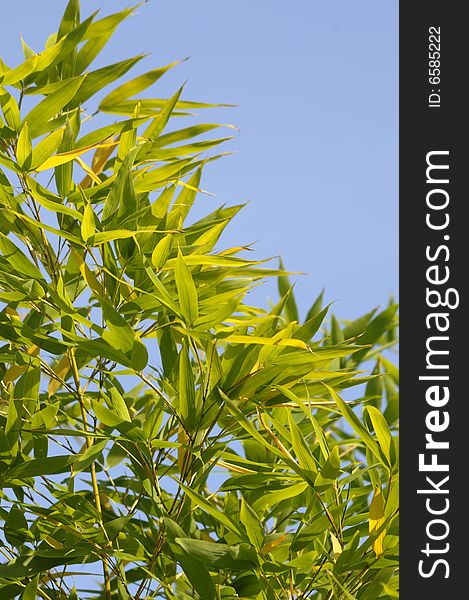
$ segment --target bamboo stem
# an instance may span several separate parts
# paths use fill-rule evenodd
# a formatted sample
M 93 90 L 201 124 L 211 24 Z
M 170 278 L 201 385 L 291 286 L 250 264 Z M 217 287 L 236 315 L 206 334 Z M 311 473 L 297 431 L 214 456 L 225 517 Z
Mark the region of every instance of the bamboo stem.
M 84 424 L 85 433 L 89 432 L 87 416 L 84 401 L 84 395 L 81 387 L 80 378 L 73 347 L 69 353 L 69 358 L 73 377 L 79 399 L 81 416 Z M 100 516 L 102 526 L 103 520 L 102 509 L 97 478 L 95 464 L 93 460 L 90 467 L 91 477 L 93 492 L 96 508 Z M 105 600 L 111 600 L 111 591 L 109 565 L 107 557 L 103 555 L 102 560 L 104 582 Z M 85 440 L 86 448 L 90 449 L 94 442 L 94 438 L 86 436 Z

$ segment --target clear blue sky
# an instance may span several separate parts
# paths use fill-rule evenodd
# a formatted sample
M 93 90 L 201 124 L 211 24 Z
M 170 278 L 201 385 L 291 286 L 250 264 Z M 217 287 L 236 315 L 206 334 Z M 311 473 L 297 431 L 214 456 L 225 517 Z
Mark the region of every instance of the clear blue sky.
M 282 255 L 287 268 L 308 273 L 297 281 L 296 294 L 303 313 L 324 285 L 328 300 L 336 300 L 335 311 L 342 317 L 354 317 L 387 300 L 390 293 L 397 294 L 398 190 L 398 3 L 394 1 L 358 0 L 296 0 L 289 2 L 274 0 L 238 0 L 234 2 L 215 0 L 151 0 L 117 31 L 104 56 L 109 63 L 146 51 L 152 54 L 139 65 L 136 73 L 188 56 L 192 58 L 178 67 L 154 88 L 156 97 L 169 96 L 187 78 L 185 99 L 237 103 L 238 108 L 207 111 L 204 121 L 236 123 L 241 133 L 224 148 L 238 153 L 208 166 L 202 186 L 216 194 L 217 198 L 201 197 L 204 213 L 223 203 L 251 202 L 238 216 L 225 238 L 226 246 L 256 241 L 259 257 Z M 21 57 L 20 31 L 33 50 L 40 51 L 48 34 L 55 30 L 66 3 L 62 0 L 16 0 L 2 5 L 2 36 L 0 53 L 10 66 Z M 122 0 L 82 0 L 82 13 L 86 15 L 100 7 L 105 14 L 129 5 Z M 262 290 L 262 296 L 273 295 L 269 285 Z

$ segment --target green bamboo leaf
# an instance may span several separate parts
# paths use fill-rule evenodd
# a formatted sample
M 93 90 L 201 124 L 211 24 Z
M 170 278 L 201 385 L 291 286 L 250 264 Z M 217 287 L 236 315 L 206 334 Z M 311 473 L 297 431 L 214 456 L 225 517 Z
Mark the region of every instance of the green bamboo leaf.
M 58 149 L 59 154 L 70 152 L 73 148 L 81 127 L 80 111 L 76 110 L 69 118 L 67 115 L 62 142 Z M 68 196 L 72 188 L 73 170 L 73 161 L 69 161 L 61 165 L 58 165 L 55 169 L 55 178 L 57 190 L 60 196 L 64 198 Z
M 59 40 L 67 34 L 77 27 L 80 21 L 80 0 L 69 0 L 65 9 L 59 28 L 57 35 L 57 39 Z
M 242 533 L 239 529 L 238 525 L 224 513 L 218 510 L 215 505 L 206 499 L 193 489 L 181 482 L 178 483 L 184 491 L 187 496 L 198 506 L 205 512 L 211 516 L 223 525 L 229 530 L 242 538 Z
M 22 511 L 17 506 L 13 506 L 9 512 L 3 527 L 5 537 L 9 544 L 17 547 L 23 544 L 27 539 L 29 531 L 28 523 Z
M 58 236 L 68 240 L 79 246 L 83 245 L 80 238 L 63 230 L 59 230 L 46 224 L 46 223 L 36 221 L 28 216 L 28 215 L 11 210 L 7 212 L 9 212 L 21 221 L 27 223 L 37 230 L 41 230 L 47 231 Z
M 380 361 L 385 370 L 385 371 L 392 379 L 396 385 L 399 385 L 399 368 L 392 362 L 383 357 L 380 357 Z
M 317 478 L 316 477 L 315 486 L 318 487 L 325 485 L 330 485 L 336 481 L 340 473 L 340 459 L 339 450 L 338 446 L 334 446 L 330 452 L 328 457 L 321 468 Z
M 119 416 L 114 412 L 98 402 L 93 399 L 91 402 L 94 413 L 99 421 L 105 425 L 114 428 L 120 425 L 126 421 Z
M 293 293 L 293 286 L 291 286 L 287 275 L 279 275 L 278 280 L 278 289 L 281 297 L 287 296 L 285 304 L 285 311 L 288 321 L 299 321 L 298 311 Z M 281 271 L 285 271 L 284 265 L 282 259 L 279 259 L 279 268 Z
M 32 154 L 32 143 L 31 138 L 30 129 L 27 122 L 25 122 L 22 127 L 19 135 L 17 144 L 16 153 L 17 162 L 23 171 L 27 171 L 31 168 Z
M 189 171 L 198 166 L 191 157 L 190 159 L 175 160 L 171 163 L 148 171 L 143 169 L 136 174 L 134 182 L 136 191 L 140 193 L 151 192 L 170 183 L 181 179 Z
M 23 53 L 24 58 L 27 59 L 33 57 L 37 55 L 37 53 L 32 50 L 25 41 L 22 35 L 21 36 L 21 42 Z
M 194 109 L 214 108 L 223 107 L 232 107 L 236 105 L 207 103 L 189 101 L 183 101 L 179 100 L 175 104 L 172 114 L 181 116 L 191 114 L 183 111 Z M 159 99 L 141 99 L 141 114 L 148 116 L 158 115 L 158 111 L 167 106 L 169 100 L 157 98 Z M 102 111 L 108 113 L 126 115 L 131 116 L 135 106 L 135 100 L 129 100 L 102 107 Z
M 15 98 L 5 90 L 2 88 L 0 88 L 0 103 L 2 110 L 3 115 L 8 126 L 15 132 L 19 132 L 21 128 L 21 121 L 19 108 Z
M 360 344 L 367 345 L 376 343 L 379 339 L 383 335 L 394 319 L 397 309 L 397 305 L 392 305 L 377 315 L 369 324 L 364 334 L 358 340 Z M 365 357 L 369 350 L 365 349 L 356 353 L 353 359 L 357 362 L 360 362 Z
M 126 184 L 127 179 L 131 176 L 130 174 L 138 148 L 134 147 L 125 159 L 113 183 L 110 191 L 105 201 L 102 216 L 102 221 L 104 229 L 112 229 L 112 225 L 117 216 Z
M 84 36 L 85 43 L 79 51 L 77 56 L 76 67 L 76 73 L 83 73 L 90 65 L 99 54 L 110 38 L 120 23 L 122 23 L 127 17 L 131 15 L 140 4 L 135 6 L 107 16 L 90 24 Z
M 180 250 L 179 249 L 175 270 L 175 277 L 179 298 L 179 302 L 181 310 L 188 324 L 190 325 L 195 322 L 198 316 L 198 301 L 197 292 L 190 269 L 188 267 Z
M 365 411 L 369 414 L 380 447 L 388 463 L 389 467 L 392 467 L 395 461 L 395 452 L 394 443 L 387 421 L 378 409 L 369 405 L 365 407 Z
M 348 324 L 344 329 L 344 336 L 346 340 L 362 335 L 366 330 L 368 325 L 375 314 L 378 308 L 374 308 L 373 310 L 369 312 Z
M 162 147 L 199 136 L 220 127 L 227 127 L 233 129 L 237 129 L 234 125 L 226 124 L 200 124 L 176 130 L 176 131 L 161 135 L 154 142 L 157 147 Z
M 173 236 L 172 234 L 167 234 L 159 241 L 153 250 L 151 259 L 152 263 L 156 270 L 160 270 L 165 264 L 170 254 L 172 244 Z
M 1 152 L 0 153 L 0 164 L 6 167 L 11 171 L 15 173 L 21 173 L 21 169 L 17 163 Z
M 281 392 L 286 397 L 294 402 L 299 406 L 306 416 L 311 422 L 323 456 L 326 460 L 329 458 L 330 452 L 325 434 L 314 415 L 313 415 L 311 406 L 308 401 L 304 401 L 300 398 L 290 389 L 281 385 L 275 385 L 274 388 Z M 323 379 L 334 374 L 334 372 L 317 373 Z
M 74 108 L 85 102 L 108 85 L 124 75 L 144 57 L 142 53 L 141 55 L 124 60 L 101 68 L 91 72 L 86 75 L 83 84 L 71 103 L 70 106 Z
M 193 429 L 197 422 L 196 397 L 195 385 L 193 371 L 186 342 L 181 349 L 179 356 L 179 411 L 182 419 L 189 430 Z
M 201 168 L 198 168 L 188 181 L 186 187 L 184 187 L 175 201 L 173 206 L 168 216 L 167 226 L 171 229 L 179 227 L 184 221 L 194 203 L 200 183 L 201 177 Z
M 280 489 L 270 493 L 262 494 L 253 504 L 253 510 L 259 511 L 265 508 L 274 506 L 285 500 L 298 497 L 309 487 L 307 482 L 303 482 L 292 485 L 285 486 Z M 265 483 L 261 486 L 264 487 Z
M 247 503 L 243 497 L 241 500 L 240 519 L 246 530 L 249 540 L 254 547 L 259 550 L 262 546 L 264 541 L 264 530 L 258 515 L 248 503 Z
M 32 156 L 30 168 L 33 171 L 39 168 L 51 155 L 57 151 L 61 144 L 64 134 L 64 129 L 62 128 L 53 132 L 40 141 L 32 150 Z
M 310 342 L 314 336 L 318 331 L 325 318 L 330 307 L 330 304 L 322 310 L 318 312 L 313 316 L 309 319 L 300 327 L 293 333 L 292 337 L 302 340 L 306 342 Z
M 83 219 L 81 225 L 81 232 L 83 240 L 87 243 L 92 239 L 96 231 L 95 216 L 91 203 L 87 203 L 84 208 Z
M 15 479 L 21 479 L 68 472 L 71 464 L 77 460 L 76 455 L 60 455 L 58 456 L 52 456 L 44 458 L 28 460 L 11 468 L 7 471 L 6 477 L 9 482 Z
M 163 520 L 173 554 L 183 570 L 189 581 L 196 591 L 202 600 L 212 600 L 216 595 L 216 589 L 205 564 L 201 561 L 196 559 L 191 553 L 187 554 L 179 544 L 177 544 L 176 539 L 184 539 L 186 534 L 179 525 L 167 517 L 164 517 Z
M 213 542 L 195 539 L 176 537 L 175 542 L 182 548 L 186 555 L 194 558 L 209 566 L 219 569 L 228 569 L 237 571 L 250 570 L 258 566 L 258 559 L 254 549 L 247 544 L 229 545 L 218 542 Z
M 102 454 L 108 443 L 108 439 L 106 439 L 96 442 L 96 441 L 89 447 L 85 451 L 73 465 L 74 473 L 77 473 L 89 468 L 93 463 L 102 458 Z
M 334 390 L 334 389 L 325 383 L 323 385 L 325 386 L 330 394 L 337 404 L 339 409 L 343 416 L 357 434 L 364 444 L 379 461 L 382 462 L 382 458 L 377 444 L 371 435 L 353 411 L 340 397 Z
M 62 198 L 54 194 L 48 189 L 39 184 L 34 178 L 28 176 L 27 180 L 28 188 L 35 200 L 40 205 L 53 213 L 57 213 L 67 215 L 79 221 L 83 218 L 82 214 L 73 208 L 62 203 Z
M 111 410 L 123 421 L 131 422 L 131 419 L 129 411 L 124 399 L 116 387 L 112 387 L 109 391 L 109 400 L 108 404 Z
M 225 402 L 227 408 L 239 424 L 252 438 L 256 440 L 270 453 L 274 454 L 285 462 L 294 469 L 298 470 L 295 461 L 289 461 L 285 454 L 276 447 L 270 444 L 252 424 L 230 398 L 219 388 L 216 388 Z
M 152 295 L 164 306 L 168 308 L 172 312 L 177 315 L 181 317 L 183 316 L 180 309 L 166 289 L 164 285 L 152 270 L 150 267 L 145 267 L 145 271 L 154 287 L 152 291 Z
M 291 414 L 292 413 L 288 413 L 289 430 L 291 434 L 292 446 L 297 458 L 299 465 L 311 480 L 314 481 L 317 473 L 317 467 L 307 443 L 306 442 Z
M 107 95 L 100 103 L 100 108 L 107 105 L 122 101 L 134 96 L 148 88 L 165 74 L 169 70 L 181 62 L 182 61 L 175 61 L 165 66 L 152 70 L 137 77 L 121 85 Z
M 36 600 L 37 596 L 37 592 L 39 579 L 39 575 L 35 576 L 33 580 L 28 583 L 22 595 L 22 600 Z
M 77 140 L 75 147 L 77 149 L 94 145 L 102 142 L 119 134 L 136 129 L 140 125 L 144 123 L 149 119 L 145 118 L 133 118 L 122 121 L 96 129 Z
M 134 341 L 132 349 L 131 360 L 131 364 L 133 369 L 137 371 L 141 371 L 147 366 L 148 362 L 148 351 L 145 344 L 137 337 Z
M 28 113 L 23 121 L 28 123 L 30 128 L 32 138 L 37 136 L 43 127 L 67 105 L 76 97 L 77 93 L 84 81 L 85 77 L 81 76 L 69 80 L 62 83 L 58 90 L 47 96 Z
M 23 398 L 11 398 L 8 407 L 7 420 L 5 426 L 5 432 L 9 445 L 10 452 L 12 457 L 16 456 L 18 449 L 21 430 L 22 426 L 23 406 Z
M 313 303 L 307 314 L 305 321 L 306 322 L 308 321 L 318 314 L 322 309 L 325 290 L 323 289 Z
M 169 99 L 165 103 L 156 117 L 152 121 L 144 133 L 144 137 L 152 140 L 156 140 L 166 126 L 173 111 L 175 106 L 178 101 L 184 87 L 182 85 L 177 92 Z
M 370 504 L 369 517 L 369 532 L 372 539 L 372 547 L 377 557 L 380 557 L 383 553 L 383 544 L 386 534 L 386 530 L 384 527 L 386 519 L 385 518 L 385 504 L 380 486 L 377 486 L 374 491 L 373 497 Z
M 41 272 L 9 238 L 0 232 L 0 250 L 2 254 L 15 270 L 17 270 L 24 275 L 34 279 L 43 281 L 43 276 Z
M 103 314 L 106 324 L 105 328 L 102 335 L 103 339 L 111 346 L 125 353 L 132 351 L 134 340 L 134 333 L 132 328 L 113 306 L 106 300 L 102 297 L 101 303 Z
M 334 314 L 331 317 L 331 341 L 333 345 L 340 345 L 345 341 L 344 334 Z
M 112 231 L 98 232 L 95 236 L 93 241 L 95 246 L 102 244 L 105 244 L 111 241 L 133 238 L 135 238 L 135 232 L 130 230 L 116 230 Z

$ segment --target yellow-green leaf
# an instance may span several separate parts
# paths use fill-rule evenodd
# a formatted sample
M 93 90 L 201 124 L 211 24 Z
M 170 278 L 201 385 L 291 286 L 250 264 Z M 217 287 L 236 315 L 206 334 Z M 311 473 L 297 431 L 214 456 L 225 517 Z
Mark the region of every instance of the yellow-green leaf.
M 100 103 L 100 107 L 104 106 L 125 100 L 143 91 L 154 83 L 170 69 L 182 61 L 175 61 L 165 66 L 152 70 L 137 77 L 119 86 L 105 97 Z
M 186 427 L 190 430 L 196 425 L 197 418 L 196 401 L 196 394 L 194 378 L 188 350 L 185 342 L 181 349 L 179 357 L 179 409 L 180 415 Z
M 53 132 L 40 141 L 32 150 L 32 158 L 30 168 L 31 170 L 35 170 L 41 166 L 59 147 L 62 141 L 64 134 L 64 127 Z
M 227 342 L 238 344 L 257 344 L 267 346 L 284 346 L 298 348 L 308 350 L 308 345 L 301 340 L 295 339 L 276 339 L 247 335 L 237 335 L 235 334 L 223 339 Z
M 41 129 L 47 122 L 58 114 L 74 97 L 82 84 L 84 80 L 84 76 L 80 76 L 69 80 L 63 83 L 59 89 L 49 95 L 36 105 L 26 116 L 24 121 L 28 123 L 30 128 L 32 137 L 35 137 Z
M 383 543 L 386 533 L 384 528 L 379 534 L 378 531 L 383 527 L 385 520 L 385 505 L 381 489 L 380 487 L 376 487 L 373 496 L 370 506 L 369 517 L 369 530 L 370 536 L 376 536 L 372 543 L 373 550 L 378 557 L 383 554 Z
M 332 545 L 332 551 L 334 559 L 337 560 L 342 553 L 343 549 L 341 544 L 339 540 L 337 538 L 334 533 L 330 532 L 330 534 Z
M 302 470 L 313 480 L 314 480 L 317 474 L 317 469 L 316 464 L 309 448 L 298 426 L 294 420 L 290 412 L 288 414 L 288 421 L 292 442 L 292 446 L 297 458 L 299 464 Z
M 153 120 L 145 131 L 144 134 L 145 137 L 153 140 L 157 139 L 160 134 L 164 129 L 181 94 L 184 86 L 181 86 L 177 92 L 169 99 L 166 102 L 162 107 L 158 114 Z
M 252 545 L 259 549 L 262 547 L 264 539 L 264 533 L 262 525 L 258 515 L 245 500 L 244 498 L 241 498 L 240 519 L 246 530 L 248 538 Z
M 96 229 L 94 212 L 91 203 L 87 203 L 84 210 L 83 220 L 81 224 L 81 231 L 83 239 L 86 243 L 94 236 Z
M 195 322 L 198 316 L 198 300 L 197 291 L 190 270 L 186 264 L 180 249 L 178 255 L 175 270 L 175 277 L 179 298 L 180 308 L 189 325 Z
M 369 415 L 378 440 L 379 445 L 390 467 L 392 467 L 395 460 L 395 453 L 394 442 L 386 419 L 376 407 L 370 405 L 365 408 Z
M 5 120 L 8 126 L 14 131 L 19 131 L 21 124 L 20 113 L 16 99 L 5 90 L 0 87 L 0 103 Z
M 165 263 L 170 253 L 172 241 L 173 237 L 172 234 L 167 234 L 157 243 L 152 253 L 152 262 L 154 267 L 159 271 Z
M 27 122 L 25 122 L 20 132 L 17 143 L 16 153 L 17 161 L 20 167 L 25 171 L 29 170 L 31 165 L 32 155 L 32 144 L 31 140 L 30 129 Z

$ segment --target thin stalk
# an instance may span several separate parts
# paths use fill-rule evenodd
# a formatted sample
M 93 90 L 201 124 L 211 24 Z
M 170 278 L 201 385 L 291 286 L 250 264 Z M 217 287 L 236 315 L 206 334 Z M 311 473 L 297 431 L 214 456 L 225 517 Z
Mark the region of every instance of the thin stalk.
M 83 421 L 85 432 L 89 432 L 87 416 L 84 401 L 84 396 L 82 391 L 78 369 L 75 356 L 74 349 L 69 352 L 69 358 L 72 370 L 72 373 L 79 399 L 81 416 Z M 90 467 L 93 492 L 96 508 L 100 516 L 102 525 L 103 520 L 102 509 L 97 478 L 95 464 L 93 460 Z M 111 591 L 109 565 L 106 556 L 102 556 L 102 561 L 104 581 L 105 600 L 111 600 Z M 86 435 L 85 440 L 86 448 L 88 449 L 94 444 L 94 439 Z

